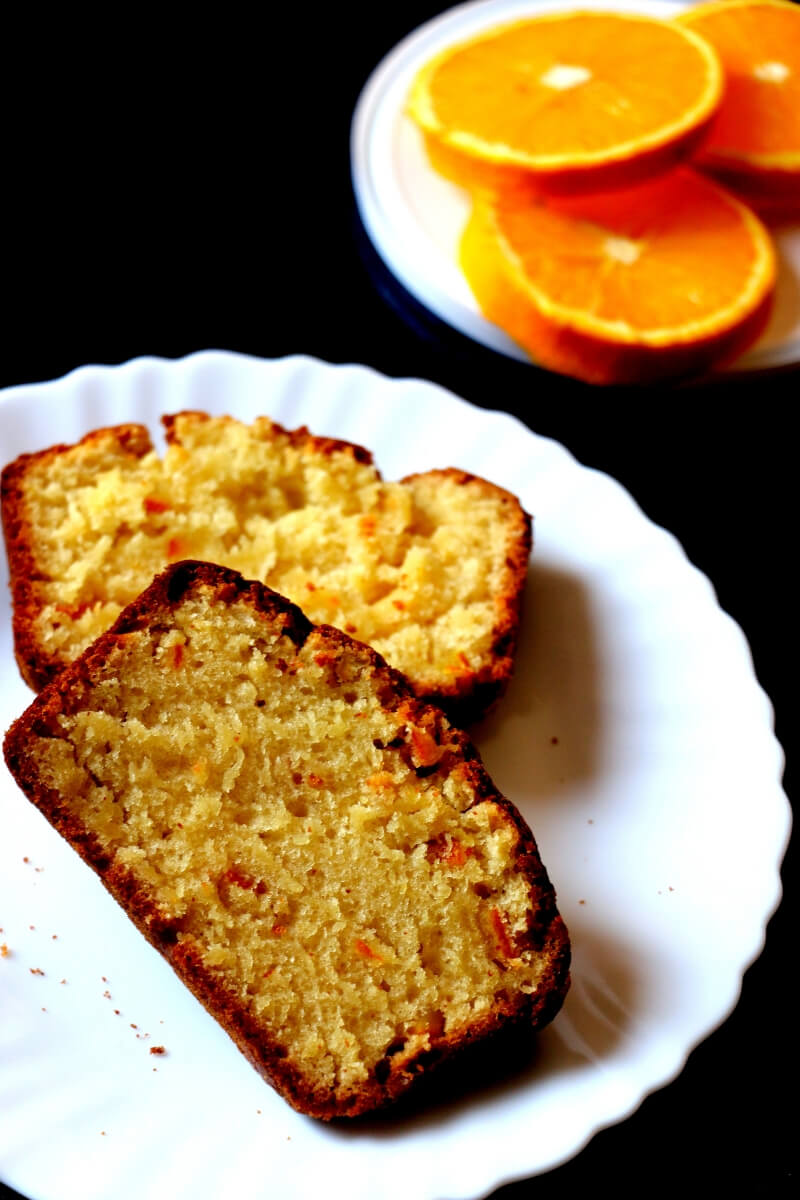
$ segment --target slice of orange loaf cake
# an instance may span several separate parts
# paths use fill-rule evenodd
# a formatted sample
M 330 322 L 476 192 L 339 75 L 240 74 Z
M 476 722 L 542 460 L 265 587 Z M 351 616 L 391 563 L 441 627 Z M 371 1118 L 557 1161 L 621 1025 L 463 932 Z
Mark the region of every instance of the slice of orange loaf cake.
M 306 429 L 288 431 L 264 417 L 251 424 L 190 412 L 164 418 L 169 446 L 162 460 L 154 450 L 145 427 L 130 425 L 94 431 L 77 444 L 21 456 L 2 473 L 3 518 L 11 572 L 16 654 L 24 678 L 37 690 L 80 653 L 169 562 L 189 557 L 219 563 L 268 584 L 300 605 L 313 621 L 331 623 L 369 644 L 409 678 L 417 695 L 443 705 L 459 723 L 476 718 L 501 692 L 510 677 L 531 541 L 530 521 L 514 496 L 486 481 L 454 469 L 431 471 L 395 483 L 383 481 L 368 451 L 349 443 L 312 436 Z
M 120 619 L 39 695 L 6 736 L 6 762 L 26 794 L 94 869 L 126 911 L 265 1077 L 300 1111 L 322 1118 L 355 1115 L 394 1099 L 439 1059 L 513 1022 L 537 1028 L 557 1013 L 568 985 L 569 942 L 532 834 L 516 808 L 496 790 L 467 736 L 450 725 L 442 711 L 417 700 L 405 680 L 368 647 L 329 626 L 314 626 L 287 600 L 225 568 L 187 561 L 169 567 L 121 614 Z

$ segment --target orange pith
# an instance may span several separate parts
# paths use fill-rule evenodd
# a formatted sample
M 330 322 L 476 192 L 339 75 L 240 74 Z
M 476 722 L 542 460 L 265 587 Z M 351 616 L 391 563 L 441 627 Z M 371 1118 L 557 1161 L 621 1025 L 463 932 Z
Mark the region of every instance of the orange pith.
M 694 172 L 683 168 L 659 180 L 615 193 L 559 201 L 517 191 L 478 197 L 461 245 L 461 266 L 486 317 L 500 325 L 543 366 L 598 384 L 672 377 L 701 370 L 739 353 L 759 334 L 767 315 L 775 277 L 774 253 L 769 235 L 753 213 L 729 194 Z
M 762 192 L 794 190 L 800 201 L 800 8 L 780 0 L 722 0 L 692 8 L 678 18 L 680 24 L 697 32 L 714 46 L 723 64 L 726 80 L 725 96 L 700 160 L 703 165 L 718 170 L 738 186 L 753 187 Z
M 409 112 L 423 130 L 452 151 L 499 167 L 524 168 L 548 185 L 568 190 L 616 186 L 642 176 L 644 163 L 651 174 L 672 165 L 692 149 L 718 108 L 723 90 L 720 62 L 709 44 L 682 26 L 636 15 L 592 12 L 570 12 L 544 15 L 495 29 L 438 55 L 417 75 L 409 99 Z

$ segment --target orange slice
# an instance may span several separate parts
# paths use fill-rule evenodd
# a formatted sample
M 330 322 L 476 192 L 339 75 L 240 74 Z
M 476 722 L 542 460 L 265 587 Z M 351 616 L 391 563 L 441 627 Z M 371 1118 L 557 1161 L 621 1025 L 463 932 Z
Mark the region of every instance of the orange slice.
M 508 166 L 480 159 L 456 150 L 430 133 L 424 133 L 425 151 L 430 164 L 437 173 L 469 191 L 489 191 L 523 189 L 527 195 L 536 179 L 531 172 L 523 168 Z M 551 194 L 559 189 L 549 188 Z
M 716 172 L 724 181 L 755 197 L 793 198 L 800 207 L 800 8 L 777 0 L 722 0 L 690 9 L 678 19 L 682 27 L 698 32 L 714 46 L 723 64 L 726 78 L 725 98 L 698 162 Z
M 570 12 L 549 14 L 497 28 L 442 52 L 421 70 L 411 88 L 407 110 L 420 127 L 453 152 L 496 167 L 523 168 L 549 189 L 568 191 L 620 187 L 673 166 L 696 147 L 721 101 L 723 75 L 717 56 L 706 41 L 681 25 L 632 14 Z
M 533 193 L 509 192 L 478 196 L 461 242 L 461 266 L 484 314 L 524 347 L 541 366 L 594 383 L 628 383 L 670 378 L 703 371 L 738 354 L 757 337 L 767 317 L 775 278 L 775 259 L 770 235 L 749 208 L 700 174 L 685 168 L 638 187 L 589 197 L 549 199 Z

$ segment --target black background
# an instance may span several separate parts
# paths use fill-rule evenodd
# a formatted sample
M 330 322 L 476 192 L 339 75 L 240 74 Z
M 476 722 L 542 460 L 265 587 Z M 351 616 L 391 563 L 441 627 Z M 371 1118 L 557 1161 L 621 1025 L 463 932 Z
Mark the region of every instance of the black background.
M 398 39 L 442 8 L 432 4 L 329 6 L 320 10 L 291 3 L 257 18 L 192 10 L 181 27 L 132 8 L 84 26 L 73 12 L 37 13 L 5 46 L 2 204 L 4 240 L 0 279 L 5 301 L 0 334 L 0 386 L 53 378 L 85 363 L 116 363 L 144 353 L 174 357 L 199 349 L 224 348 L 271 358 L 301 351 L 332 362 L 363 362 L 390 375 L 430 378 L 479 406 L 507 408 L 538 432 L 561 440 L 582 462 L 609 472 L 628 488 L 650 518 L 672 531 L 715 586 L 721 605 L 741 624 L 751 644 L 757 675 L 776 706 L 778 736 L 788 750 L 793 725 L 790 689 L 796 671 L 795 584 L 796 453 L 792 419 L 800 389 L 800 370 L 710 384 L 597 390 L 498 357 L 443 327 L 410 301 L 371 252 L 354 211 L 349 170 L 349 129 L 353 106 L 371 70 Z M 570 1164 L 500 1190 L 503 1200 L 560 1195 L 565 1188 L 603 1187 L 625 1196 L 704 1188 L 777 1196 L 786 1190 L 795 1165 L 796 994 L 794 980 L 795 851 L 784 864 L 786 898 L 768 930 L 766 950 L 745 976 L 740 1004 L 729 1020 L 694 1051 L 680 1079 L 648 1099 L 625 1124 L 600 1133 Z M 747 887 L 748 862 L 741 862 L 742 888 Z

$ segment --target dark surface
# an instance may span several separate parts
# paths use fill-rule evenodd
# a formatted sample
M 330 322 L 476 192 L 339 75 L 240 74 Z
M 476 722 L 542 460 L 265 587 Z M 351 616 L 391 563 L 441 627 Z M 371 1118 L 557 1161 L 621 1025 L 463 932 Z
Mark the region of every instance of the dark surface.
M 406 298 L 366 245 L 353 209 L 348 156 L 349 121 L 357 96 L 371 69 L 399 38 L 438 9 L 432 5 L 381 6 L 270 11 L 269 23 L 194 24 L 176 34 L 159 23 L 112 31 L 81 29 L 70 19 L 21 34 L 6 75 L 3 286 L 6 313 L 0 343 L 0 386 L 51 378 L 88 362 L 116 363 L 144 353 L 175 357 L 197 349 L 224 348 L 271 358 L 301 351 L 334 362 L 364 362 L 390 375 L 430 378 L 476 404 L 510 410 L 536 431 L 562 441 L 582 462 L 609 472 L 627 487 L 650 518 L 674 532 L 749 638 L 759 679 L 776 706 L 778 735 L 788 750 L 791 731 L 790 682 L 796 668 L 794 568 L 795 448 L 789 420 L 800 391 L 800 371 L 708 385 L 599 391 L 503 360 L 445 329 Z M 505 1200 L 605 1187 L 619 1196 L 712 1186 L 715 1192 L 783 1195 L 795 1169 L 796 1000 L 788 978 L 796 910 L 796 852 L 789 850 L 784 869 L 786 898 L 768 931 L 766 950 L 745 977 L 741 1000 L 733 1016 L 695 1051 L 679 1079 L 652 1097 L 624 1124 L 599 1134 L 570 1164 L 500 1191 Z

